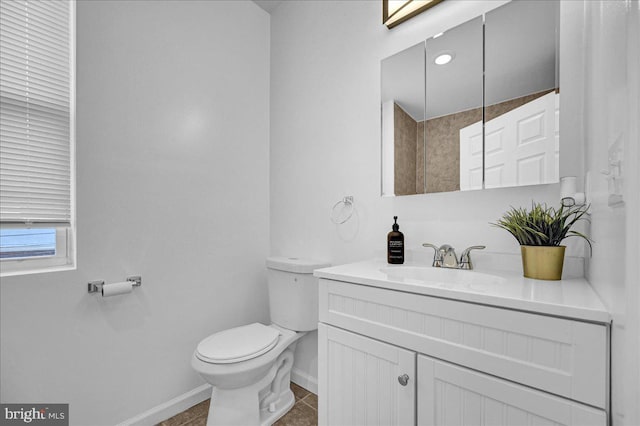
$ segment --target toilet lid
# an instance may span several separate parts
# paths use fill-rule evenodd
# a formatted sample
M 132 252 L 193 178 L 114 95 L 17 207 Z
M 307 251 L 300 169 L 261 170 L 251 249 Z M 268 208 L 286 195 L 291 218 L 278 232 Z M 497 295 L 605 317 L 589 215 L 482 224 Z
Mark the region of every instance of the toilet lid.
M 204 339 L 198 344 L 196 353 L 199 358 L 207 362 L 224 364 L 243 361 L 251 359 L 270 351 L 277 344 L 280 333 L 274 328 L 257 323 L 247 325 L 226 330 L 214 334 Z

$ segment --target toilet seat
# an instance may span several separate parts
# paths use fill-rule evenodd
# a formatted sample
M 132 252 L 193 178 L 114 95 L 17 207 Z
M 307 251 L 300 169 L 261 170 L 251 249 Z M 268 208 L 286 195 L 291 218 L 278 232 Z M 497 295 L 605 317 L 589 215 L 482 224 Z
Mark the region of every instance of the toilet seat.
M 225 330 L 214 334 L 202 340 L 198 345 L 196 351 L 196 356 L 203 361 L 218 364 L 227 364 L 249 360 L 257 357 L 269 351 L 275 347 L 279 340 L 280 333 L 277 329 L 257 323 Z

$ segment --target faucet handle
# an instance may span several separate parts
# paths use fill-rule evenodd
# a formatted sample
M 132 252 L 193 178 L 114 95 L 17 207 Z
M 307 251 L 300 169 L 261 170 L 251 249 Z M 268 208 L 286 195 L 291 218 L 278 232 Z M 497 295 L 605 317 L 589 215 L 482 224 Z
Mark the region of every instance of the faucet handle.
M 442 254 L 440 251 L 439 247 L 433 244 L 429 243 L 423 243 L 422 246 L 424 247 L 433 248 L 434 250 L 434 258 L 432 266 L 437 267 L 441 267 L 442 265 Z
M 471 250 L 479 250 L 484 249 L 487 247 L 483 245 L 479 245 L 477 246 L 473 246 L 469 247 L 463 251 L 461 255 L 460 260 L 459 268 L 462 269 L 469 269 L 467 270 L 473 269 L 473 266 L 471 261 L 470 254 Z

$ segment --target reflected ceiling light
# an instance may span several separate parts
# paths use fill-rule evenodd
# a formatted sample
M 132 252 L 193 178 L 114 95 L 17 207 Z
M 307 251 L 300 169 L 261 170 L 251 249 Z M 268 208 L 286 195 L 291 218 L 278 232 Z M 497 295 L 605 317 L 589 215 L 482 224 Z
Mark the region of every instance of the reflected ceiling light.
M 445 0 L 382 0 L 383 10 L 383 22 L 389 29 L 409 19 Z
M 453 60 L 455 56 L 456 55 L 452 52 L 444 52 L 440 54 L 434 59 L 435 64 L 439 65 L 443 65 L 447 64 Z
M 434 39 L 439 37 L 445 34 L 443 33 L 445 32 L 441 32 L 433 36 Z

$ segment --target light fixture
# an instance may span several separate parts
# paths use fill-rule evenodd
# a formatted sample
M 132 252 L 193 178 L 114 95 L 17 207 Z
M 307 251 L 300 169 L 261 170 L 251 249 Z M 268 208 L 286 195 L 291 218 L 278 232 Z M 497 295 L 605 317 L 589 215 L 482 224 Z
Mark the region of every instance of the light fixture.
M 438 65 L 443 65 L 447 64 L 453 60 L 455 56 L 456 55 L 452 52 L 444 52 L 440 54 L 434 59 L 434 63 Z
M 389 29 L 409 19 L 445 0 L 382 0 L 383 8 L 383 22 Z

